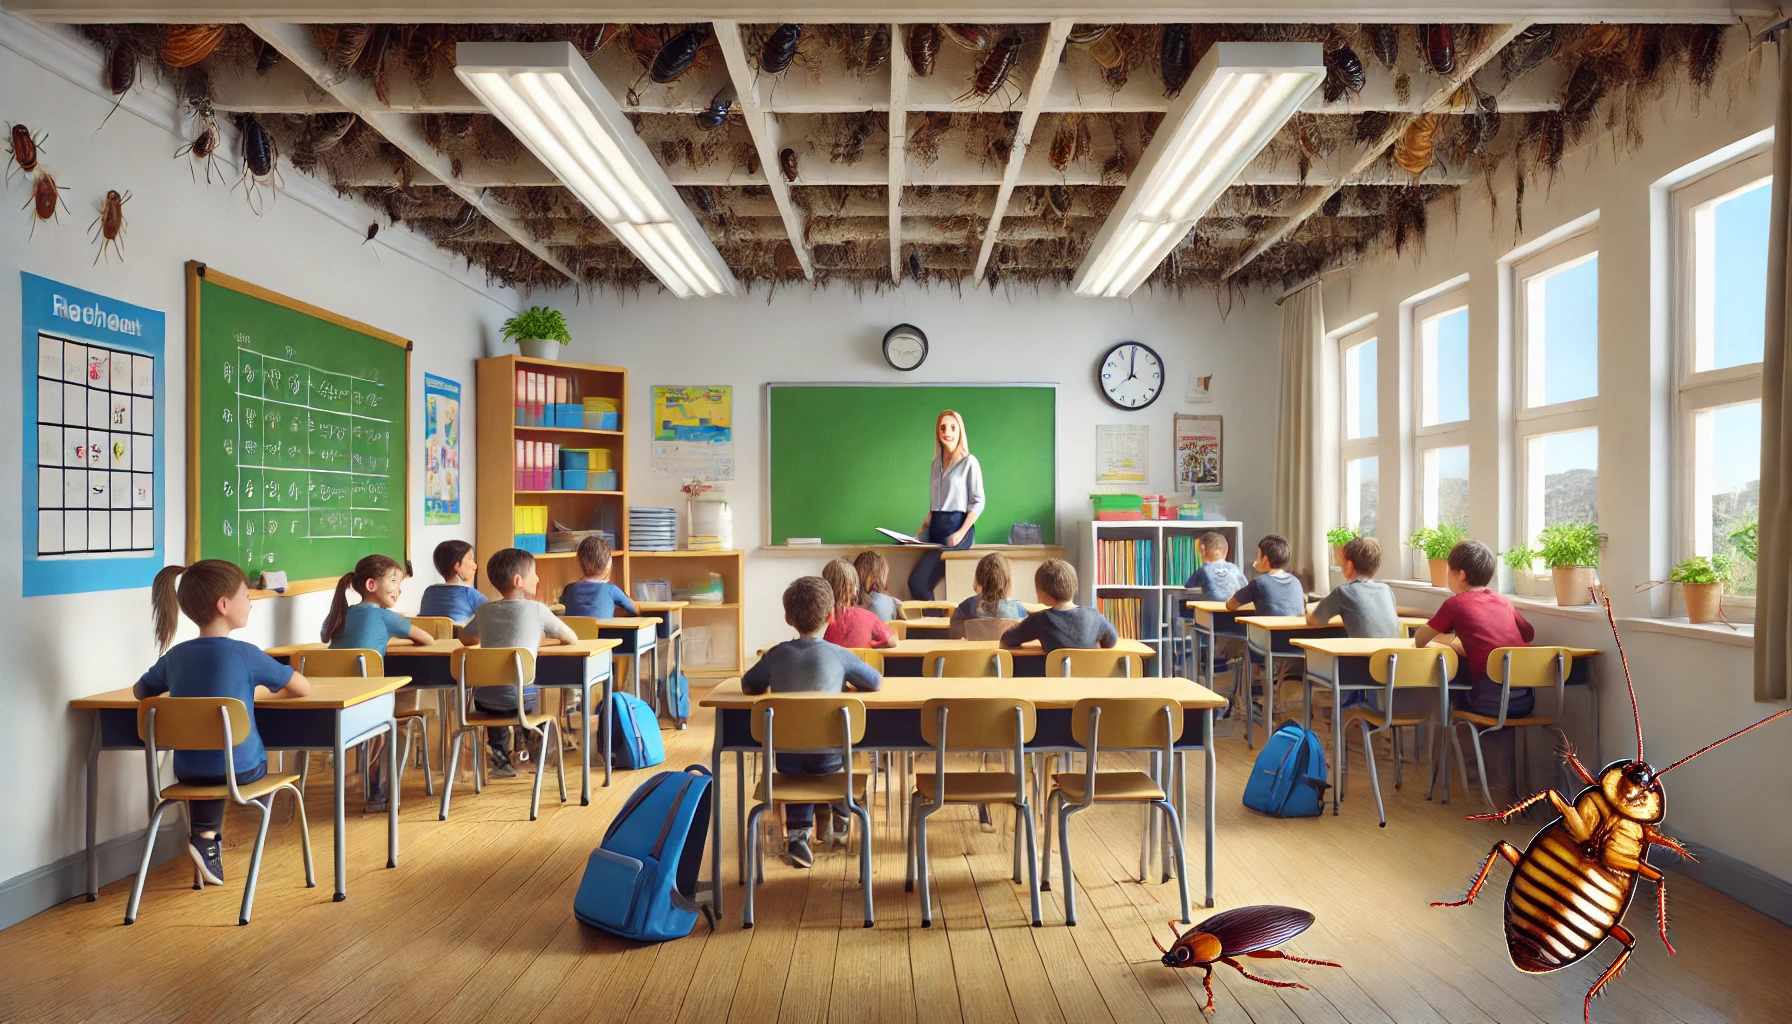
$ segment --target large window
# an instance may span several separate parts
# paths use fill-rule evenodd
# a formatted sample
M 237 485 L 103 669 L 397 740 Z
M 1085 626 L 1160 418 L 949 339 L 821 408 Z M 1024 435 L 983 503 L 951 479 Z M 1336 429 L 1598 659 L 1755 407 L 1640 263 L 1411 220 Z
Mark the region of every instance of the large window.
M 1724 555 L 1736 559 L 1736 575 L 1730 587 L 1746 614 L 1755 588 L 1755 565 L 1740 553 L 1732 535 L 1756 519 L 1759 508 L 1761 385 L 1767 279 L 1768 217 L 1771 187 L 1766 154 L 1730 164 L 1674 192 L 1678 285 L 1678 410 L 1676 430 L 1677 559 L 1695 555 Z
M 1341 525 L 1353 527 L 1363 536 L 1374 536 L 1378 527 L 1379 479 L 1377 451 L 1378 415 L 1377 393 L 1378 349 L 1375 325 L 1340 337 L 1341 396 L 1340 457 L 1342 476 L 1340 491 Z
M 1469 314 L 1466 289 L 1459 288 L 1421 303 L 1413 309 L 1415 402 L 1416 414 L 1413 430 L 1416 477 L 1414 521 L 1425 528 L 1448 524 L 1469 526 L 1469 445 L 1470 392 L 1468 366 Z M 1423 558 L 1414 560 L 1414 574 L 1423 579 L 1429 574 Z
M 1596 236 L 1590 232 L 1569 239 L 1516 265 L 1518 311 L 1514 317 L 1519 381 L 1516 393 L 1517 506 L 1519 514 L 1519 539 L 1530 542 L 1544 526 L 1573 521 L 1598 522 L 1598 256 Z

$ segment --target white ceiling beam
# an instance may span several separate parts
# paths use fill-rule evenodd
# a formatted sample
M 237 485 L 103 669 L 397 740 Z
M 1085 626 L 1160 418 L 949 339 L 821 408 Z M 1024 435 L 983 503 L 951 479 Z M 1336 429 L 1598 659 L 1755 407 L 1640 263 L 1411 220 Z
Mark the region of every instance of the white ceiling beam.
M 760 101 L 759 78 L 746 54 L 742 27 L 740 22 L 720 20 L 713 23 L 713 30 L 723 56 L 723 61 L 736 91 L 736 105 L 756 147 L 764 177 L 777 205 L 791 244 L 806 279 L 814 280 L 813 256 L 805 240 L 804 215 L 793 203 L 789 188 L 779 168 L 779 127 L 775 118 L 767 115 Z
M 436 152 L 423 137 L 413 116 L 390 112 L 380 105 L 370 83 L 355 75 L 335 81 L 326 60 L 313 41 L 311 31 L 303 25 L 266 21 L 247 21 L 246 25 L 322 88 L 359 117 L 417 165 L 438 179 L 487 219 L 510 235 L 515 241 L 576 284 L 580 279 L 572 267 L 545 245 L 534 240 L 524 227 L 520 217 L 502 204 L 488 197 L 483 189 L 466 185 L 453 175 L 448 158 Z
M 1033 75 L 1025 90 L 1022 112 L 1008 160 L 970 280 L 974 284 L 982 279 L 997 240 L 1003 216 L 1019 177 L 1049 86 L 1059 67 L 1060 59 L 1074 22 L 1068 19 L 1059 19 L 1051 22 L 1046 33 Z
M 1325 202 L 1343 186 L 1345 181 L 1362 173 L 1382 159 L 1386 150 L 1398 140 L 1412 123 L 1424 115 L 1447 107 L 1463 82 L 1473 77 L 1513 39 L 1532 24 L 1529 19 L 1499 27 L 1476 51 L 1459 53 L 1457 72 L 1438 82 L 1415 113 L 1395 118 L 1377 139 L 1359 151 L 1346 174 L 1327 182 L 1312 182 L 1319 186 L 1292 210 L 1289 217 L 1249 246 L 1224 272 L 1222 279 L 1229 278 L 1288 236 L 1322 208 Z
M 888 127 L 888 227 L 891 281 L 899 285 L 903 276 L 902 257 L 901 202 L 906 170 L 907 120 L 906 104 L 908 83 L 912 72 L 908 57 L 904 26 L 891 24 L 891 51 L 888 60 L 890 83 Z

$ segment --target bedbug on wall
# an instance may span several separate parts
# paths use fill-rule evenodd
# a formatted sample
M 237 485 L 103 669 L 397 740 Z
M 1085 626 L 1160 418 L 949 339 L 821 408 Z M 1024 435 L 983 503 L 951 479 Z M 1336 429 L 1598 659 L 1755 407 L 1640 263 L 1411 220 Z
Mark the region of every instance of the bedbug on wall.
M 706 132 L 716 130 L 726 123 L 734 104 L 736 94 L 732 85 L 727 85 L 714 94 L 706 107 L 694 116 L 698 128 Z
M 67 210 L 66 201 L 62 199 L 61 194 L 66 188 L 57 184 L 53 176 L 47 171 L 39 168 L 34 175 L 30 197 L 23 208 L 33 208 L 33 214 L 31 235 L 34 236 L 35 226 L 39 221 L 58 220 L 57 212 L 58 203 Z
M 780 25 L 766 37 L 760 49 L 759 60 L 760 70 L 766 74 L 779 75 L 789 68 L 798 54 L 803 31 L 802 24 L 787 23 Z
M 676 34 L 660 47 L 653 60 L 650 70 L 650 80 L 657 84 L 665 84 L 673 82 L 689 71 L 695 62 L 699 52 L 709 36 L 710 26 L 705 23 L 690 27 Z
M 101 206 L 100 212 L 90 226 L 90 239 L 99 241 L 100 251 L 95 257 L 94 264 L 98 263 L 102 256 L 107 256 L 110 249 L 117 249 L 122 260 L 122 237 L 127 226 L 123 206 L 131 200 L 131 193 L 127 191 L 121 195 L 117 190 L 108 190 Z
M 1662 776 L 1718 746 L 1792 712 L 1786 709 L 1703 747 L 1658 771 L 1644 760 L 1642 727 L 1634 688 L 1608 596 L 1602 597 L 1620 657 L 1633 710 L 1637 742 L 1636 758 L 1611 762 L 1596 777 L 1569 751 L 1565 761 L 1587 786 L 1571 802 L 1553 789 L 1527 797 L 1504 812 L 1471 816 L 1469 820 L 1506 820 L 1532 806 L 1547 801 L 1559 815 L 1535 834 L 1525 851 L 1503 840 L 1494 845 L 1462 900 L 1432 906 L 1460 907 L 1475 900 L 1498 858 L 1504 857 L 1513 867 L 1504 902 L 1504 929 L 1512 964 L 1525 973 L 1550 973 L 1578 962 L 1609 936 L 1624 947 L 1585 994 L 1582 1019 L 1590 1024 L 1591 999 L 1620 972 L 1636 947 L 1636 937 L 1622 925 L 1640 877 L 1657 884 L 1656 916 L 1659 933 L 1670 954 L 1674 951 L 1667 934 L 1665 876 L 1646 859 L 1651 845 L 1660 845 L 1688 857 L 1688 851 L 1658 829 L 1666 814 Z
M 8 153 L 10 161 L 5 177 L 9 183 L 14 167 L 28 176 L 38 169 L 38 159 L 43 143 L 47 138 L 47 133 L 34 137 L 27 126 L 21 123 L 10 125 L 8 133 Z
M 941 30 L 937 24 L 916 24 L 909 27 L 906 45 L 906 51 L 915 77 L 928 77 L 933 73 L 936 59 L 941 41 Z
M 1324 61 L 1327 71 L 1323 86 L 1324 98 L 1327 103 L 1337 102 L 1347 91 L 1353 94 L 1360 93 L 1366 84 L 1365 71 L 1360 59 L 1352 48 L 1344 44 L 1324 54 Z
M 1273 981 L 1247 972 L 1236 958 L 1278 959 L 1319 966 L 1342 967 L 1334 962 L 1296 957 L 1271 948 L 1298 936 L 1313 924 L 1315 916 L 1307 911 L 1284 906 L 1258 905 L 1233 909 L 1208 917 L 1182 933 L 1167 950 L 1152 936 L 1163 955 L 1161 962 L 1166 966 L 1178 969 L 1198 967 L 1204 971 L 1204 986 L 1207 998 L 1202 1012 L 1212 1015 L 1215 1011 L 1211 967 L 1217 963 L 1233 967 L 1249 980 L 1277 988 L 1307 988 L 1297 983 Z M 1170 921 L 1172 931 L 1177 930 L 1177 923 Z
M 797 180 L 798 174 L 798 167 L 797 156 L 793 148 L 784 148 L 779 155 L 779 165 L 784 178 L 788 182 L 793 182 Z
M 970 90 L 958 97 L 958 102 L 972 97 L 989 98 L 1002 89 L 1017 64 L 1023 40 L 1020 35 L 1011 33 L 999 40 L 974 73 Z
M 196 109 L 194 115 L 196 134 L 189 143 L 177 150 L 175 159 L 190 156 L 207 170 L 208 186 L 212 181 L 213 169 L 217 161 L 216 151 L 220 140 L 220 131 L 210 101 L 203 101 Z M 189 165 L 190 172 L 196 178 L 192 165 Z
M 1434 75 L 1445 76 L 1451 74 L 1455 69 L 1455 52 L 1452 32 L 1449 26 L 1441 24 L 1425 25 L 1422 30 L 1421 45 L 1422 53 L 1427 67 Z
M 1174 97 L 1179 93 L 1190 77 L 1193 66 L 1191 59 L 1191 26 L 1184 24 L 1171 24 L 1163 27 L 1160 46 L 1160 64 L 1166 96 Z

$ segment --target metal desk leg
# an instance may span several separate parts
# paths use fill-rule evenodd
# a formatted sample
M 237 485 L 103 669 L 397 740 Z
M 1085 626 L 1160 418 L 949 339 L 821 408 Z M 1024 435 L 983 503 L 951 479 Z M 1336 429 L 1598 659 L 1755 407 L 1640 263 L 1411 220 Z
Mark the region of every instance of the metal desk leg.
M 1210 908 L 1215 907 L 1215 815 L 1217 763 L 1215 742 L 1213 733 L 1215 722 L 1214 710 L 1208 707 L 1203 713 L 1205 734 L 1204 743 L 1206 764 L 1204 817 L 1206 850 L 1205 856 L 1206 894 L 1205 907 Z
M 1333 705 L 1332 724 L 1334 755 L 1333 765 L 1336 781 L 1333 786 L 1332 799 L 1333 814 L 1338 815 L 1346 770 L 1342 725 L 1341 700 L 1341 690 L 1336 679 L 1331 681 Z M 1334 665 L 1334 675 L 1341 675 L 1338 666 Z M 1392 709 L 1386 711 L 1391 715 Z
M 334 716 L 333 733 L 333 787 L 335 886 L 333 900 L 339 902 L 346 899 L 346 815 L 345 800 L 347 759 L 340 712 Z
M 722 917 L 724 910 L 724 888 L 721 874 L 723 829 L 719 803 L 715 803 L 711 817 L 711 834 L 710 867 L 711 875 L 710 898 L 717 920 Z M 723 739 L 721 723 L 722 711 L 717 708 L 712 748 L 711 764 L 712 786 L 718 785 L 722 768 L 723 751 L 722 746 Z
M 592 701 L 592 680 L 588 677 L 583 680 L 581 688 L 581 727 L 580 738 L 581 774 L 581 806 L 589 806 L 591 796 L 591 741 L 590 716 Z
M 100 723 L 101 712 L 95 710 L 92 714 L 91 735 L 86 767 L 85 847 L 86 891 L 88 902 L 96 901 L 99 887 L 96 845 L 97 839 L 97 806 L 99 762 L 102 745 L 102 733 Z
M 738 852 L 740 861 L 740 878 L 744 885 L 748 877 L 748 849 L 746 823 L 746 763 L 747 753 L 743 751 L 736 751 L 736 823 Z
M 602 722 L 602 754 L 604 765 L 604 787 L 610 787 L 612 780 L 612 742 L 614 671 L 614 664 L 612 660 L 612 670 L 604 679 L 602 709 L 600 713 Z
M 400 795 L 400 770 L 397 719 L 389 719 L 386 751 L 388 762 L 389 793 L 388 798 L 388 868 L 396 868 L 398 853 L 398 830 Z

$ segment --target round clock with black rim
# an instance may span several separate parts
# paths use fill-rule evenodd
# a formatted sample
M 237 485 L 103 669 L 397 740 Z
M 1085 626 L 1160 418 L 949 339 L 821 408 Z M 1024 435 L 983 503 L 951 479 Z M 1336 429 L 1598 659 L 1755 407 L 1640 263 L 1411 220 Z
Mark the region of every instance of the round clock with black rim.
M 891 328 L 884 337 L 882 344 L 883 355 L 889 365 L 898 371 L 912 371 L 923 363 L 928 353 L 928 344 L 925 334 L 918 328 L 906 323 Z
M 1122 409 L 1136 410 L 1148 407 L 1162 394 L 1165 378 L 1164 364 L 1155 350 L 1139 342 L 1128 341 L 1117 344 L 1108 351 L 1100 366 L 1100 384 L 1104 395 L 1111 404 Z

